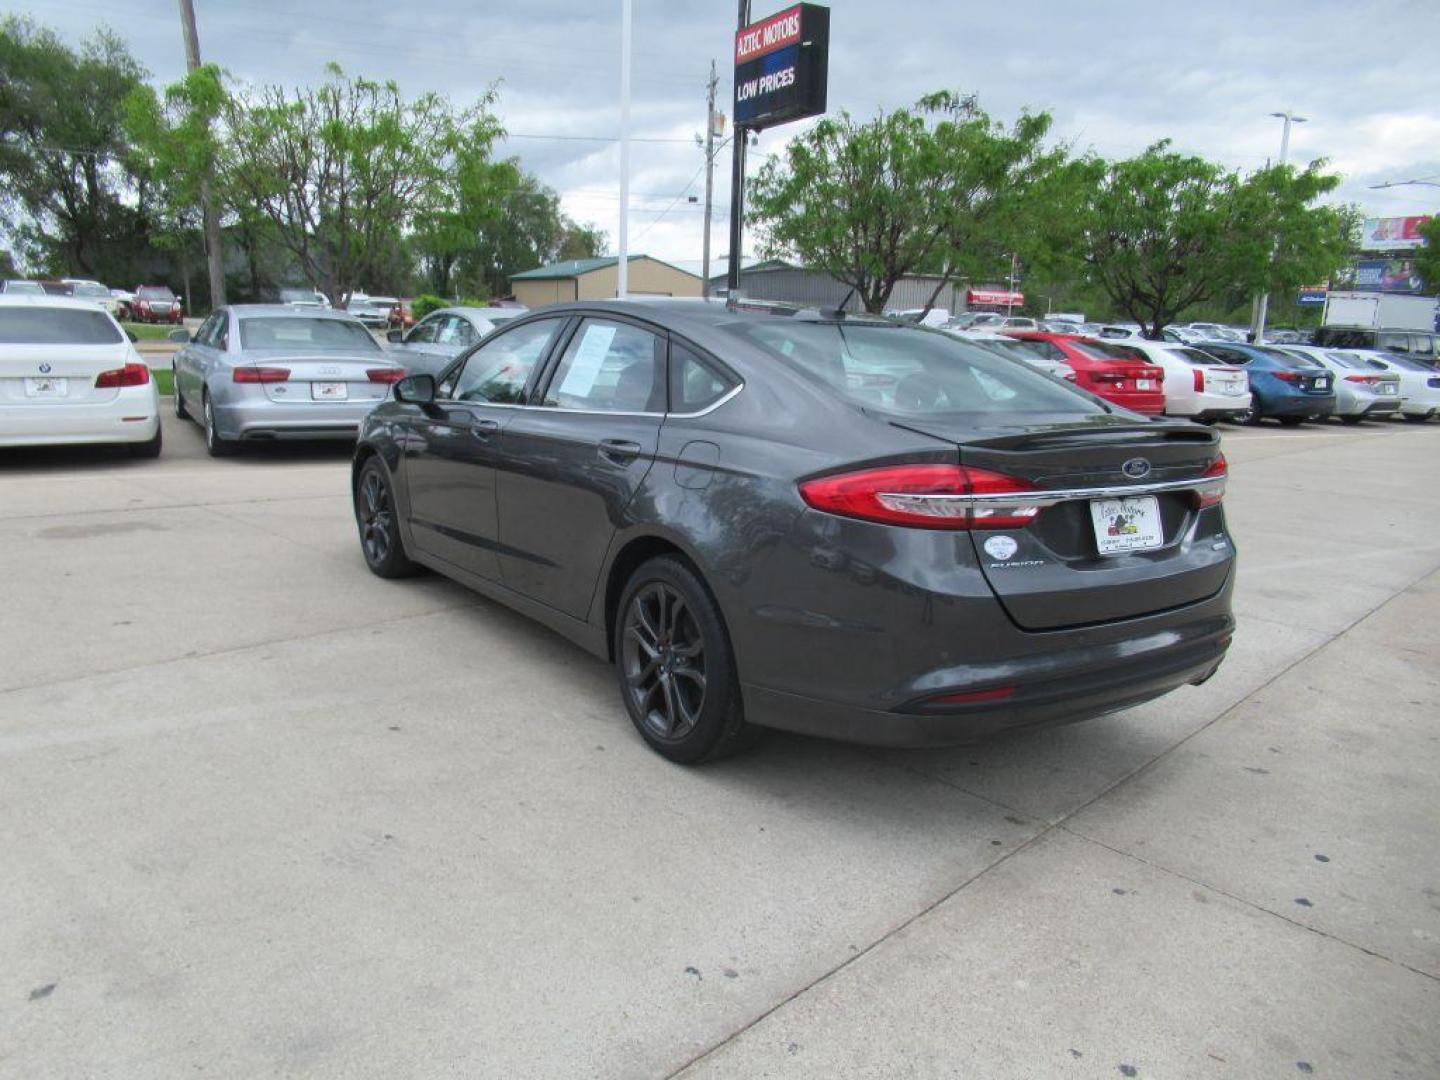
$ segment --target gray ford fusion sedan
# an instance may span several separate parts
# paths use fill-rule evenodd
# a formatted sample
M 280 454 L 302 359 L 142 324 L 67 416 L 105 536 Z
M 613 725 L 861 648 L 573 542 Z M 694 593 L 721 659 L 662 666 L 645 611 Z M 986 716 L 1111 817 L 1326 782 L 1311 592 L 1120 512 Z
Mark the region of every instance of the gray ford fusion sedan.
M 213 457 L 235 453 L 245 441 L 292 439 L 354 439 L 364 416 L 389 394 L 390 387 L 406 373 L 402 365 L 391 359 L 359 321 L 347 313 L 288 305 L 237 305 L 215 311 L 191 337 L 178 330 L 172 336 L 182 343 L 173 360 L 176 416 L 194 418 L 203 428 L 207 450 Z
M 1002 730 L 1071 721 L 1118 710 L 1212 676 L 1231 641 L 1235 554 L 1221 505 L 1227 469 L 1214 432 L 1187 422 L 1144 418 L 942 333 L 828 311 L 754 315 L 705 301 L 568 303 L 539 310 L 500 329 L 438 374 L 409 376 L 364 420 L 353 465 L 353 497 L 364 558 L 376 575 L 399 578 L 424 565 L 537 619 L 615 665 L 621 695 L 638 732 L 668 759 L 693 763 L 746 745 L 757 728 L 772 727 L 880 745 L 915 746 L 971 741 Z

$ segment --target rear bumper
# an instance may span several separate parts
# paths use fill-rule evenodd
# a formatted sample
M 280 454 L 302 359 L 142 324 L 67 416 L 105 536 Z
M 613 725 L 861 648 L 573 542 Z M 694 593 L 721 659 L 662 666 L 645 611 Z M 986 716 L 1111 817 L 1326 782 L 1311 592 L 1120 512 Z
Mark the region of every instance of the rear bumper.
M 1291 395 L 1281 396 L 1274 395 L 1261 399 L 1261 411 L 1266 417 L 1299 416 L 1303 417 L 1316 415 L 1327 416 L 1336 413 L 1336 397 L 1332 395 Z
M 158 396 L 152 381 L 145 386 L 122 389 L 112 401 L 95 405 L 34 406 L 30 405 L 0 406 L 0 446 L 69 445 L 148 442 L 155 437 L 160 425 Z
M 1201 683 L 1217 671 L 1228 648 L 1235 623 L 1228 611 L 1206 615 L 1187 625 L 1129 637 L 1100 646 L 1081 647 L 1034 655 L 1008 665 L 1003 681 L 1018 688 L 1008 700 L 928 711 L 915 703 L 895 710 L 869 709 L 750 686 L 743 689 L 747 719 L 759 725 L 857 743 L 893 747 L 926 747 L 972 743 L 1006 732 L 1071 723 L 1118 711 L 1154 699 L 1182 686 Z
M 348 403 L 275 403 L 257 401 L 239 405 L 215 405 L 216 424 L 222 438 L 246 441 L 301 440 L 323 439 L 354 440 L 365 417 L 381 402 L 371 401 Z
M 1163 392 L 1145 392 L 1141 393 L 1105 391 L 1087 385 L 1086 389 L 1127 410 L 1149 416 L 1162 415 L 1165 410 L 1165 398 Z

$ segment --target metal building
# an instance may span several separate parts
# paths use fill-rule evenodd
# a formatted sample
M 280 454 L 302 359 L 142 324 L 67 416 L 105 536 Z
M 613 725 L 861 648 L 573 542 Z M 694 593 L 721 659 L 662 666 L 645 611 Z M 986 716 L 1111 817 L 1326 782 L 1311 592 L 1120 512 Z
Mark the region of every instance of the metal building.
M 782 260 L 768 260 L 740 270 L 740 291 L 747 298 L 790 302 L 806 306 L 836 306 L 851 292 L 851 288 L 824 271 L 805 268 Z M 886 309 L 897 311 L 921 308 L 930 303 L 940 277 L 919 275 L 902 279 L 895 285 Z M 930 306 L 956 311 L 964 309 L 964 290 L 947 281 Z M 708 292 L 713 296 L 725 296 L 726 274 L 711 276 Z M 862 306 L 858 296 L 852 295 L 846 303 L 846 310 L 860 310 Z

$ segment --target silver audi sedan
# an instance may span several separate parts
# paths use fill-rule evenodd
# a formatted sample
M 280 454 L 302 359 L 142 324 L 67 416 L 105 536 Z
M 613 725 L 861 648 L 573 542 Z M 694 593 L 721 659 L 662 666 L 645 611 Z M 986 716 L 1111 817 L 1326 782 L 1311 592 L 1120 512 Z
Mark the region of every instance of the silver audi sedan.
M 358 319 L 344 312 L 280 305 L 236 305 L 213 312 L 191 338 L 183 330 L 172 333 L 172 339 L 183 343 L 173 359 L 176 415 L 195 419 L 204 429 L 207 450 L 214 457 L 234 453 L 243 442 L 289 439 L 354 439 L 362 419 L 389 395 L 390 386 L 405 375 L 403 366 L 390 357 Z

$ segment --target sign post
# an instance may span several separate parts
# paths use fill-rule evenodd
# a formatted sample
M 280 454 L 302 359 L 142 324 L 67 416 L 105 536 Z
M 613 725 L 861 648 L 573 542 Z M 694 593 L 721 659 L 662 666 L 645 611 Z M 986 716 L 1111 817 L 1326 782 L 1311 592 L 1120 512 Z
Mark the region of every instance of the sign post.
M 829 8 L 809 3 L 796 4 L 757 23 L 750 24 L 750 0 L 739 0 L 738 27 L 735 39 L 734 84 L 735 88 L 730 237 L 727 289 L 730 300 L 738 298 L 743 227 L 746 133 L 825 113 L 828 78 Z

